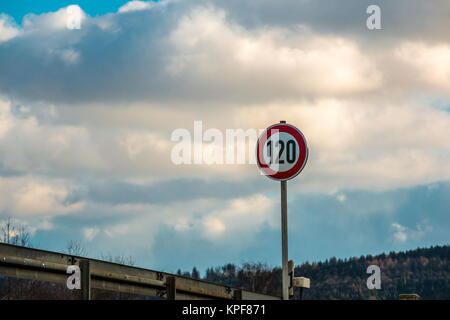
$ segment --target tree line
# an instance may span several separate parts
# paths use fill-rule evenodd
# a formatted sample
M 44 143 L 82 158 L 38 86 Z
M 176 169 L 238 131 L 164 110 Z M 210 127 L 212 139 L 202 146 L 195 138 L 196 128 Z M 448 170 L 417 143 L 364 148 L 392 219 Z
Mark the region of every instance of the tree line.
M 322 262 L 304 263 L 295 267 L 294 271 L 295 275 L 310 278 L 312 288 L 304 290 L 304 299 L 398 299 L 399 294 L 410 293 L 417 293 L 423 299 L 450 299 L 450 246 L 444 245 L 407 251 L 384 253 L 375 256 L 369 255 L 344 259 L 338 259 L 333 257 Z M 265 264 L 259 263 L 245 263 L 239 266 L 230 263 L 217 267 L 211 267 L 206 270 L 204 277 L 200 277 L 196 266 L 191 272 L 183 272 L 179 269 L 178 274 L 204 280 L 267 294 L 281 296 L 281 267 L 269 267 Z M 371 275 L 366 273 L 368 265 L 378 265 L 381 270 L 381 289 L 369 290 L 366 284 L 367 278 Z M 295 298 L 299 298 L 299 292 L 295 291 Z

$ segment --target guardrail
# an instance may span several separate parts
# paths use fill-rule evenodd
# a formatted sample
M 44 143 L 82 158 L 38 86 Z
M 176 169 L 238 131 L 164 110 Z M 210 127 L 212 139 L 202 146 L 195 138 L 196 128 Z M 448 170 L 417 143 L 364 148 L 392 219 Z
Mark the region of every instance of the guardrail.
M 93 259 L 54 252 L 0 243 L 0 276 L 28 279 L 60 283 L 66 283 L 69 276 L 66 272 L 68 265 L 79 265 L 81 272 L 81 284 L 82 298 L 87 300 L 91 299 L 91 288 L 99 289 L 179 300 L 194 299 L 226 299 L 249 300 L 280 300 L 280 297 L 257 293 L 232 287 L 172 274 Z

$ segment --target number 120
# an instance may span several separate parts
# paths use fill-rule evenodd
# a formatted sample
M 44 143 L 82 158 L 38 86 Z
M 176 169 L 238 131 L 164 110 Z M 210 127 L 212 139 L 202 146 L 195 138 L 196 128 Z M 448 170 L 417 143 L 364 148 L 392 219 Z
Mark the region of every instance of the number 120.
M 269 159 L 269 164 L 284 164 L 284 160 L 281 159 L 282 155 L 286 148 L 286 161 L 291 164 L 295 162 L 296 156 L 296 150 L 295 141 L 291 139 L 287 141 L 286 145 L 285 146 L 285 142 L 281 140 L 275 141 L 275 149 L 274 151 L 272 147 L 272 140 L 269 140 L 267 144 L 267 154 L 270 160 Z M 274 154 L 273 153 L 277 150 L 279 150 L 278 154 L 279 155 L 274 158 Z

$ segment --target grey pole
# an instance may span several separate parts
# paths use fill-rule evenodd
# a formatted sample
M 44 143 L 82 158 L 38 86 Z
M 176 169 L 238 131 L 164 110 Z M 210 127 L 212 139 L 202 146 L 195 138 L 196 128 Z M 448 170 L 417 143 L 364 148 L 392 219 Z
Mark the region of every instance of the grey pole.
M 282 240 L 282 296 L 283 300 L 289 300 L 289 288 L 288 267 L 288 248 L 287 225 L 287 181 L 281 181 L 281 218 Z M 279 122 L 285 125 L 286 121 L 283 120 Z
M 287 181 L 281 181 L 281 217 L 282 239 L 282 294 L 283 300 L 289 300 L 288 265 L 288 249 L 287 226 Z
M 287 181 L 281 181 L 281 238 L 282 260 L 282 271 L 281 269 L 282 274 L 281 278 L 282 284 L 283 300 L 289 300 L 289 287 L 288 266 L 288 262 L 287 239 Z

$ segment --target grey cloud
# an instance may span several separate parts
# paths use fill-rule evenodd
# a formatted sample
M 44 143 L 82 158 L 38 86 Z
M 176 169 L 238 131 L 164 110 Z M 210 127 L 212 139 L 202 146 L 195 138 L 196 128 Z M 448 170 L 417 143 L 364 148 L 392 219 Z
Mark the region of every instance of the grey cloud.
M 255 179 L 245 182 L 247 183 L 223 181 L 207 181 L 199 179 L 178 179 L 174 180 L 163 181 L 150 185 L 141 185 L 117 181 L 117 182 L 112 181 L 96 182 L 89 184 L 87 197 L 92 201 L 112 204 L 151 203 L 159 204 L 183 201 L 189 201 L 202 198 L 210 198 L 227 199 L 247 196 L 255 193 L 264 191 L 264 187 Z
M 10 177 L 14 177 L 23 176 L 24 174 L 23 172 L 9 168 L 8 167 L 3 164 L 5 163 L 0 162 L 0 178 L 6 177 L 6 178 Z
M 414 40 L 441 41 L 447 42 L 450 36 L 449 32 L 450 28 L 450 2 L 443 0 L 430 1 L 412 0 L 314 0 L 275 1 L 271 0 L 251 0 L 243 2 L 238 0 L 222 1 L 214 0 L 215 5 L 224 8 L 230 13 L 230 17 L 242 24 L 252 28 L 258 28 L 262 26 L 290 26 L 298 24 L 305 24 L 321 32 L 343 35 L 357 36 L 361 39 L 367 38 L 368 42 L 375 40 L 376 44 L 385 40 L 397 40 L 401 38 Z M 381 10 L 382 26 L 384 30 L 377 32 L 371 32 L 366 27 L 366 20 L 368 16 L 366 10 L 369 5 L 378 5 Z
M 152 10 L 110 17 L 113 30 L 104 30 L 88 20 L 81 30 L 70 30 L 66 29 L 27 33 L 0 45 L 0 63 L 2 71 L 0 78 L 1 91 L 11 97 L 24 98 L 34 101 L 69 102 L 97 101 L 109 96 L 115 99 L 125 92 L 130 96 L 138 97 L 149 88 L 153 88 L 157 92 L 160 85 L 154 79 L 158 78 L 155 73 L 163 55 L 159 41 L 161 31 L 168 22 Z M 59 54 L 63 50 L 73 50 L 80 54 L 79 62 L 71 64 L 63 60 Z
M 123 104 L 135 101 L 170 102 L 204 102 L 255 103 L 281 99 L 295 99 L 328 94 L 321 86 L 310 92 L 306 81 L 301 90 L 292 88 L 287 74 L 266 74 L 258 68 L 257 72 L 244 70 L 226 55 L 235 53 L 232 49 L 226 50 L 227 38 L 213 44 L 201 43 L 192 51 L 178 48 L 170 40 L 171 32 L 177 28 L 180 20 L 198 6 L 214 10 L 211 4 L 226 11 L 226 23 L 234 25 L 233 32 L 248 34 L 264 32 L 265 28 L 285 27 L 292 31 L 291 38 L 295 36 L 294 25 L 303 24 L 310 27 L 313 32 L 347 37 L 351 39 L 386 47 L 385 40 L 395 42 L 402 38 L 448 40 L 449 21 L 448 16 L 450 6 L 447 1 L 426 2 L 422 1 L 380 1 L 384 30 L 377 33 L 369 32 L 365 26 L 365 8 L 373 1 L 290 1 L 282 3 L 278 1 L 204 1 L 192 3 L 180 1 L 154 7 L 150 10 L 136 11 L 120 14 L 110 14 L 100 17 L 89 17 L 83 24 L 81 30 L 46 29 L 45 19 L 50 19 L 49 14 L 35 20 L 29 31 L 26 26 L 21 35 L 0 44 L 0 93 L 12 98 L 35 102 L 40 101 L 64 104 L 96 103 Z M 175 76 L 167 70 L 176 60 L 184 61 L 184 70 Z M 369 69 L 360 73 L 368 78 L 357 79 L 361 84 L 374 76 L 375 70 Z M 184 34 L 182 40 L 188 42 L 198 34 Z M 298 44 L 302 39 L 288 39 Z M 355 70 L 359 70 L 358 62 L 354 61 Z M 199 32 L 194 27 L 192 32 Z

